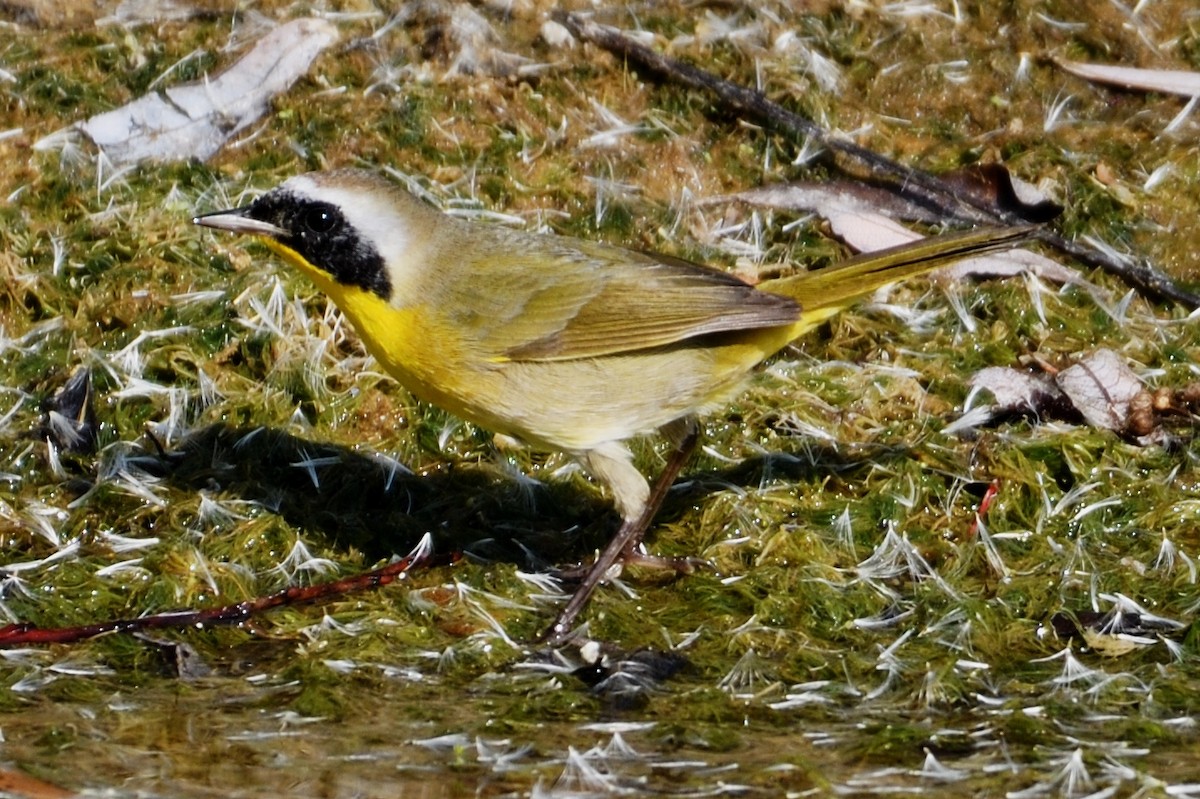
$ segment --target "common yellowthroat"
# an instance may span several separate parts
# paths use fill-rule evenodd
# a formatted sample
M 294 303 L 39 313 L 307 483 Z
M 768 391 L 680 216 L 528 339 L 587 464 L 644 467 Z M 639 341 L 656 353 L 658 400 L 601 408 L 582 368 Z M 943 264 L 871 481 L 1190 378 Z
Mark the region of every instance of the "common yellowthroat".
M 583 240 L 525 232 L 448 217 L 381 177 L 366 171 L 343 170 L 297 175 L 244 207 L 196 217 L 195 224 L 259 236 L 267 247 L 311 279 L 353 322 L 368 350 L 387 371 L 416 396 L 494 432 L 516 437 L 535 447 L 569 453 L 609 490 L 623 523 L 549 631 L 550 638 L 562 640 L 593 591 L 620 557 L 640 554 L 641 537 L 695 442 L 694 417 L 720 406 L 737 391 L 752 368 L 802 334 L 884 284 L 924 272 L 955 258 L 1011 247 L 1033 235 L 1030 228 L 989 228 L 932 238 L 853 259 L 830 268 L 750 285 L 722 271 L 668 256 L 648 254 Z M 659 430 L 676 442 L 675 452 L 654 490 L 632 462 L 626 440 Z

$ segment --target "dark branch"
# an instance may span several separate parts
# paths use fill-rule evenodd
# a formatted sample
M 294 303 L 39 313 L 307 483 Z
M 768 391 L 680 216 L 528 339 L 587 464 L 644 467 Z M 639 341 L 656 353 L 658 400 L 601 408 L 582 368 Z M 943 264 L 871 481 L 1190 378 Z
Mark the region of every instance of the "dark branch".
M 609 28 L 570 13 L 556 12 L 554 17 L 578 38 L 597 45 L 667 81 L 710 92 L 726 105 L 767 127 L 796 138 L 813 140 L 828 150 L 867 168 L 874 177 L 890 182 L 891 188 L 934 208 L 949 220 L 974 224 L 1024 224 L 1029 220 L 984 198 L 965 195 L 933 174 L 901 164 L 884 156 L 833 135 L 810 120 L 775 103 L 759 92 L 720 78 L 695 66 L 658 53 Z M 1109 252 L 1044 231 L 1039 237 L 1048 245 L 1085 263 L 1116 275 L 1144 295 L 1178 302 L 1192 310 L 1200 306 L 1200 296 L 1177 285 L 1168 275 L 1145 262 L 1136 263 Z
M 380 569 L 317 585 L 290 587 L 273 594 L 214 608 L 169 612 L 129 619 L 120 619 L 73 627 L 39 628 L 31 624 L 13 624 L 0 628 L 0 648 L 57 643 L 72 643 L 112 632 L 133 633 L 150 630 L 190 628 L 213 625 L 241 624 L 254 616 L 278 607 L 300 605 L 385 586 L 404 577 L 414 566 L 431 564 L 423 549 Z

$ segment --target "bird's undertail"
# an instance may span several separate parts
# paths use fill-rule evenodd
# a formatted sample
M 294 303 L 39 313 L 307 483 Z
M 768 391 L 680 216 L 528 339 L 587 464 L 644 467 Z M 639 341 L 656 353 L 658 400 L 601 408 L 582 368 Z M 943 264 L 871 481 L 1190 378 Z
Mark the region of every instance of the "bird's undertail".
M 1012 227 L 983 227 L 968 231 L 925 238 L 908 244 L 863 254 L 826 268 L 760 283 L 758 289 L 790 297 L 798 301 L 802 309 L 801 328 L 796 331 L 797 335 L 831 317 L 850 304 L 871 294 L 883 285 L 928 272 L 955 260 L 1010 249 L 1034 237 L 1037 226 L 1016 226 Z

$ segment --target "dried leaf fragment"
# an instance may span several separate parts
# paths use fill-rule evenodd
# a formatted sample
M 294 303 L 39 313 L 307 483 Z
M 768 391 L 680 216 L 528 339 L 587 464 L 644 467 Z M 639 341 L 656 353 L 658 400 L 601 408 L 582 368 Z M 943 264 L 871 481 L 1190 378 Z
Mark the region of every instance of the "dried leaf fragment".
M 1071 612 L 1059 611 L 1050 620 L 1050 628 L 1058 638 L 1065 640 L 1080 638 L 1093 652 L 1106 657 L 1119 657 L 1155 644 L 1164 637 L 1178 636 L 1187 629 L 1187 625 L 1175 620 L 1149 614 L 1126 610 L 1119 607 L 1105 613 L 1083 609 Z
M 1090 81 L 1132 89 L 1161 92 L 1189 97 L 1200 95 L 1200 73 L 1182 70 L 1160 70 L 1136 68 L 1113 65 L 1092 64 L 1066 60 L 1059 60 L 1055 63 L 1065 71 Z
M 1164 443 L 1167 439 L 1163 424 L 1169 417 L 1193 417 L 1200 408 L 1200 384 L 1192 384 L 1177 390 L 1166 387 L 1149 390 L 1118 354 L 1108 349 L 1099 349 L 1057 373 L 1047 365 L 1045 372 L 1037 373 L 1006 367 L 990 367 L 979 371 L 968 382 L 974 392 L 987 391 L 994 399 L 994 403 L 968 410 L 961 419 L 948 427 L 946 432 L 969 430 L 1007 415 L 1022 414 L 1084 422 L 1093 427 L 1110 430 L 1137 439 L 1141 444 Z
M 185 642 L 174 641 L 143 633 L 139 633 L 134 636 L 156 649 L 161 657 L 164 670 L 167 674 L 184 681 L 194 681 L 213 675 L 213 669 L 193 646 Z
M 122 107 L 93 117 L 75 126 L 89 137 L 114 164 L 122 165 L 148 161 L 168 162 L 190 158 L 209 159 L 232 137 L 264 115 L 272 98 L 288 89 L 300 77 L 306 73 L 317 56 L 339 38 L 334 24 L 318 18 L 303 18 L 279 26 L 258 41 L 252 49 L 235 64 L 212 80 L 169 88 L 160 93 L 148 94 Z
M 800 181 L 765 185 L 739 193 L 712 198 L 709 202 L 736 200 L 752 204 L 796 210 L 809 210 L 825 216 L 822 208 L 830 206 L 845 207 L 876 213 L 894 219 L 935 224 L 948 221 L 945 215 L 932 209 L 918 197 L 906 193 L 904 189 L 852 180 L 841 179 L 825 182 Z M 972 196 L 980 203 L 1019 217 L 1026 222 L 1037 224 L 1048 222 L 1060 215 L 1063 208 L 1035 186 L 1015 176 L 1001 164 L 992 163 L 973 166 L 943 174 L 939 178 L 958 193 Z
M 1007 367 L 988 367 L 977 372 L 968 382 L 972 389 L 989 391 L 995 399 L 994 409 L 999 412 L 1010 413 L 1041 412 L 1055 404 L 1063 401 L 1063 394 L 1049 375 L 1042 373 L 1032 373 Z
M 1119 355 L 1107 348 L 1096 351 L 1076 364 L 1060 372 L 1056 378 L 1057 385 L 1091 426 L 1119 431 L 1126 429 L 1130 413 L 1130 403 L 1143 389 L 1142 383 Z
M 942 175 L 942 179 L 951 186 L 991 206 L 1016 215 L 1029 223 L 1045 223 L 1057 218 L 1063 210 L 1062 206 L 1054 201 L 1036 186 L 1014 175 L 1000 163 L 990 163 L 971 166 Z
M 921 235 L 901 225 L 898 220 L 937 224 L 947 220 L 916 199 L 889 188 L 851 180 L 835 180 L 826 182 L 795 182 L 770 184 L 730 195 L 722 195 L 705 200 L 704 204 L 733 201 L 787 210 L 812 212 L 826 219 L 832 232 L 857 252 L 868 252 L 916 241 Z M 1053 219 L 1062 209 L 1031 185 L 1015 178 L 1003 166 L 996 164 L 961 170 L 942 177 L 961 192 L 972 195 L 1036 223 Z M 1031 250 L 1016 249 L 1002 253 L 964 259 L 935 272 L 939 279 L 953 281 L 973 277 L 1004 277 L 1028 273 L 1059 283 L 1082 283 L 1078 272 Z

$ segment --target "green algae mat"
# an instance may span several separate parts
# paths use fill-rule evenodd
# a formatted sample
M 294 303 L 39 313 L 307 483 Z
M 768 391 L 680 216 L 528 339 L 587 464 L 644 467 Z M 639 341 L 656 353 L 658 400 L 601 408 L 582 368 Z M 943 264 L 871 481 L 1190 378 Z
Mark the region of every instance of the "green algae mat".
M 12 796 L 829 796 L 1200 797 L 1197 638 L 1200 490 L 1195 439 L 1200 332 L 1187 298 L 1200 248 L 1200 120 L 1189 101 L 1200 65 L 1200 17 L 1191 3 L 728 2 L 561 5 L 806 116 L 838 138 L 935 175 L 1001 164 L 1022 188 L 1063 209 L 1049 229 L 1113 260 L 1152 266 L 1179 286 L 1173 301 L 1044 245 L 1035 267 L 970 269 L 899 285 L 833 319 L 765 364 L 735 399 L 701 418 L 701 444 L 650 530 L 650 552 L 704 561 L 689 575 L 631 566 L 602 587 L 583 615 L 590 644 L 552 649 L 536 642 L 571 590 L 555 570 L 588 561 L 617 526 L 608 498 L 567 455 L 523 448 L 412 398 L 375 364 L 336 307 L 257 244 L 193 227 L 193 215 L 243 204 L 296 173 L 347 166 L 378 170 L 449 213 L 491 223 L 603 241 L 715 265 L 753 281 L 842 260 L 854 235 L 889 213 L 875 194 L 840 191 L 813 207 L 721 199 L 783 182 L 872 183 L 814 140 L 789 135 L 568 34 L 549 2 L 45 3 L 0 2 L 0 619 L 45 630 L 224 606 L 381 567 L 426 541 L 435 555 L 387 586 L 251 615 L 237 624 L 202 624 L 0 649 L 0 791 Z M 1119 87 L 1089 80 L 1070 62 L 1143 70 Z M 661 470 L 669 445 L 650 437 L 633 447 L 643 475 Z M 928 233 L 957 224 L 934 217 L 906 227 Z

